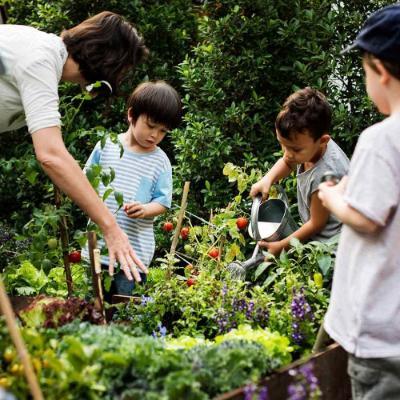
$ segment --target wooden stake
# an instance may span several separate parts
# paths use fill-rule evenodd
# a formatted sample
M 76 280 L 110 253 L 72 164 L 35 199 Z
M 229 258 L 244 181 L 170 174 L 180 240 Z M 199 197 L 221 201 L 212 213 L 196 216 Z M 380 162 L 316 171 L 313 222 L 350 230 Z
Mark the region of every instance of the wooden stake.
M 60 233 L 63 258 L 64 266 L 66 278 L 68 297 L 71 297 L 73 293 L 73 282 L 68 253 L 69 253 L 69 248 L 68 227 L 67 220 L 65 216 L 60 216 L 59 227 Z M 56 208 L 60 209 L 62 202 L 62 196 L 61 192 L 58 187 L 54 185 L 55 201 Z
M 100 251 L 97 247 L 97 242 L 96 233 L 92 231 L 87 232 L 88 238 L 88 246 L 90 259 L 92 278 L 93 289 L 95 300 L 95 304 L 98 310 L 100 311 L 103 318 L 104 324 L 106 323 L 106 318 L 104 304 L 104 298 L 102 289 L 101 274 Z
M 43 396 L 36 376 L 27 350 L 21 334 L 17 324 L 15 318 L 8 295 L 7 294 L 1 276 L 0 277 L 0 305 L 2 313 L 5 317 L 7 326 L 12 340 L 17 350 L 20 359 L 23 366 L 25 375 L 32 395 L 34 400 L 43 400 Z
M 185 212 L 187 204 L 187 199 L 190 186 L 190 182 L 186 181 L 184 185 L 181 203 L 180 210 L 178 216 L 177 224 L 175 230 L 174 236 L 172 242 L 170 251 L 171 259 L 174 256 L 178 241 Z
M 323 321 L 322 321 L 319 329 L 317 335 L 316 340 L 312 349 L 312 353 L 317 353 L 323 351 L 328 345 L 331 340 L 330 336 L 329 336 L 325 330 L 323 325 Z

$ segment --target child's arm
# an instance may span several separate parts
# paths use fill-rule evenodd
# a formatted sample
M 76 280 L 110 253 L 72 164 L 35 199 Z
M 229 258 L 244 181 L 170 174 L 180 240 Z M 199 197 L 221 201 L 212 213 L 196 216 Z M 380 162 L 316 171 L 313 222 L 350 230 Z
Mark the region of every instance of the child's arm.
M 338 185 L 334 186 L 329 183 L 322 183 L 319 187 L 319 196 L 324 206 L 328 209 L 343 223 L 349 226 L 355 230 L 362 233 L 373 234 L 379 229 L 380 225 L 371 220 L 347 204 L 344 200 L 343 196 L 347 181 L 347 177 L 344 177 Z
M 280 158 L 268 172 L 263 178 L 253 185 L 250 191 L 250 196 L 255 197 L 259 193 L 261 193 L 263 198 L 264 199 L 268 198 L 270 188 L 273 184 L 290 175 L 290 174 L 295 168 L 296 164 L 292 164 L 287 162 L 284 158 Z
M 289 248 L 291 238 L 296 238 L 301 241 L 305 241 L 316 234 L 322 231 L 326 225 L 330 214 L 328 210 L 323 205 L 321 201 L 318 197 L 318 192 L 314 192 L 311 197 L 310 212 L 310 219 L 291 235 L 281 241 L 273 242 L 266 242 L 264 241 L 260 242 L 260 246 L 267 248 L 269 252 L 275 255 L 279 254 L 284 249 Z
M 155 202 L 151 202 L 146 204 L 143 204 L 139 202 L 132 202 L 124 205 L 124 210 L 129 218 L 152 218 L 159 215 L 163 214 L 167 209 L 167 208 L 159 203 Z

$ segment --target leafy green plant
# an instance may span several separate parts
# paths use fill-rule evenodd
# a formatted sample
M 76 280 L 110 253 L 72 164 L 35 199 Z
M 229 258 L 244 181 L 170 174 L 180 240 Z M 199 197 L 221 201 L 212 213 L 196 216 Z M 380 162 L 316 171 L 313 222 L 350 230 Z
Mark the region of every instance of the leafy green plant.
M 47 274 L 43 269 L 37 269 L 30 261 L 25 260 L 18 266 L 10 266 L 3 274 L 7 290 L 10 294 L 30 296 L 42 294 L 58 297 L 65 297 L 68 295 L 64 268 L 60 266 L 51 268 Z M 89 286 L 89 282 L 86 265 L 76 263 L 71 266 L 72 277 L 75 284 L 75 296 L 84 296 L 88 294 Z
M 281 365 L 290 361 L 291 348 L 287 339 L 267 331 L 253 330 L 248 327 L 242 327 L 228 336 L 221 336 L 217 342 L 195 343 L 191 348 L 179 346 L 180 338 L 174 339 L 175 347 L 169 346 L 169 338 L 157 339 L 150 337 L 134 337 L 128 327 L 113 325 L 103 327 L 76 322 L 57 329 L 41 330 L 23 328 L 22 332 L 35 366 L 45 398 L 50 400 L 61 398 L 74 400 L 83 398 L 98 399 L 107 399 L 132 397 L 150 400 L 157 398 L 170 399 L 175 398 L 206 399 L 249 382 L 254 382 Z M 0 354 L 7 355 L 0 360 L 0 377 L 7 380 L 10 389 L 19 399 L 28 396 L 29 390 L 20 371 L 20 365 L 14 353 L 10 354 L 11 342 L 2 319 L 0 325 Z

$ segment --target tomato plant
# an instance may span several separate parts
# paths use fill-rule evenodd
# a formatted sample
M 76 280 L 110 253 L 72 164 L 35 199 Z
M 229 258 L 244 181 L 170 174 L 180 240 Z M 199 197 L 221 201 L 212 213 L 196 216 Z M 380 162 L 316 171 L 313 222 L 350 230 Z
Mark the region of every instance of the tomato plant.
M 236 220 L 236 224 L 238 228 L 238 229 L 243 230 L 247 227 L 248 223 L 248 219 L 244 217 L 240 217 Z
M 188 278 L 186 282 L 187 286 L 190 287 L 194 285 L 195 285 L 196 281 L 194 278 Z
M 166 232 L 171 232 L 174 228 L 174 226 L 172 222 L 168 221 L 163 224 L 163 228 L 162 229 Z
M 180 235 L 183 240 L 187 240 L 189 235 L 189 229 L 190 231 L 189 227 L 183 227 L 181 230 Z
M 216 259 L 218 258 L 220 253 L 219 254 L 219 249 L 214 247 L 214 248 L 211 249 L 208 253 L 208 255 L 212 258 Z
M 81 260 L 81 252 L 77 250 L 75 250 L 70 253 L 69 252 L 68 258 L 71 263 L 79 263 Z

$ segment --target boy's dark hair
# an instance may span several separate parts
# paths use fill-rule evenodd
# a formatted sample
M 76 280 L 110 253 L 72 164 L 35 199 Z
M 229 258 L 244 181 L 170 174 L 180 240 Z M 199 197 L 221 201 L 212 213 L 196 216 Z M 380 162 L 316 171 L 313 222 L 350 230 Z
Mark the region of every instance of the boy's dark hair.
M 322 135 L 328 133 L 330 129 L 332 114 L 331 108 L 325 96 L 320 92 L 309 87 L 297 91 L 291 95 L 286 99 L 284 104 L 276 119 L 275 126 L 280 135 L 289 140 L 292 135 L 299 133 L 308 133 L 315 140 L 319 139 Z
M 66 46 L 68 53 L 74 61 L 78 63 L 80 71 L 85 80 L 91 83 L 96 81 L 105 80 L 109 82 L 115 91 L 122 78 L 129 69 L 134 67 L 147 56 L 148 52 L 143 40 L 138 34 L 135 28 L 121 16 L 112 12 L 104 11 L 84 21 L 78 25 L 62 32 L 62 39 Z
M 129 110 L 129 114 L 133 121 L 136 121 L 140 115 L 145 115 L 156 123 L 163 124 L 170 130 L 174 129 L 180 124 L 182 117 L 182 107 L 181 100 L 175 89 L 164 81 L 147 82 L 143 83 L 136 88 L 130 97 L 127 105 Z
M 362 56 L 365 61 L 375 72 L 379 73 L 375 63 L 375 60 L 379 60 L 388 72 L 395 78 L 399 80 L 400 80 L 400 64 L 395 62 L 391 61 L 384 60 L 377 57 L 371 53 L 367 52 L 363 52 Z

